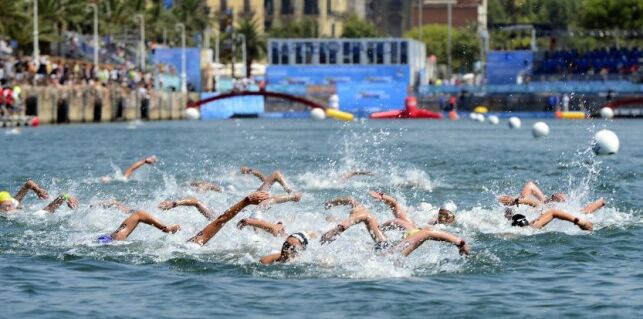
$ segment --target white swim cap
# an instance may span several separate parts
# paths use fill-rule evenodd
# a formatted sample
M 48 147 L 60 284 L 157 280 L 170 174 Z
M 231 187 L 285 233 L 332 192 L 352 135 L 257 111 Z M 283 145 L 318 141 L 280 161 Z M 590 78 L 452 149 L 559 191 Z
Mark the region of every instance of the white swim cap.
M 450 212 L 454 214 L 457 212 L 457 207 L 455 203 L 451 201 L 447 201 L 449 202 L 445 202 L 440 208 L 440 210 L 445 210 Z
M 290 237 L 293 237 L 300 241 L 304 247 L 304 248 L 308 245 L 309 241 L 308 234 L 307 236 L 306 232 L 297 232 L 291 234 Z

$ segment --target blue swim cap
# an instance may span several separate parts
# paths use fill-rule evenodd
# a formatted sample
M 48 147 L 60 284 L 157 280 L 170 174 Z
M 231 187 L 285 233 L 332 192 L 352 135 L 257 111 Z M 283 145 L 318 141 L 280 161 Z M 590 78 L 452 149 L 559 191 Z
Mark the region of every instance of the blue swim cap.
M 103 235 L 97 238 L 98 243 L 103 244 L 108 244 L 112 242 L 113 240 L 111 236 L 107 235 Z

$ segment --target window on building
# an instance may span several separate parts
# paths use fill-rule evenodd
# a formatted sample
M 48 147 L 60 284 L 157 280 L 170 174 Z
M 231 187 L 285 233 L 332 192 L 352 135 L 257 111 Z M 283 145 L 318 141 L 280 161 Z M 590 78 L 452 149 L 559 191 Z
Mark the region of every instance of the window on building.
M 328 46 L 329 57 L 328 62 L 330 64 L 337 64 L 337 55 L 340 48 L 339 43 L 335 42 L 331 42 Z
M 317 15 L 319 14 L 318 5 L 318 1 L 316 0 L 304 0 L 304 14 L 307 15 Z
M 402 41 L 400 44 L 400 64 L 407 64 L 408 62 L 408 44 L 406 41 Z
M 374 43 L 370 42 L 368 42 L 367 45 L 366 53 L 367 57 L 367 63 L 370 64 L 374 64 L 374 54 L 375 56 L 374 47 Z
M 305 60 L 304 58 L 304 63 L 309 65 L 313 63 L 314 45 L 312 42 L 305 42 L 304 46 L 305 46 L 304 54 Z
M 352 63 L 355 64 L 361 64 L 361 58 L 362 44 L 359 42 L 353 42 L 352 45 Z
M 382 42 L 377 42 L 376 45 L 376 59 L 375 63 L 378 64 L 384 64 L 384 43 Z
M 349 42 L 343 42 L 343 63 L 346 64 L 350 64 L 351 62 L 351 43 Z
M 281 64 L 288 65 L 289 63 L 289 48 L 288 44 L 284 43 L 281 47 Z
M 325 43 L 319 43 L 319 63 L 322 64 L 327 64 L 327 44 Z
M 244 0 L 243 5 L 243 9 L 244 13 L 248 13 L 251 12 L 251 5 L 250 0 Z
M 332 0 L 327 0 L 327 6 L 326 4 L 327 10 L 327 14 L 330 15 L 332 14 Z
M 220 0 L 220 12 L 226 12 L 227 10 L 227 0 Z
M 295 64 L 301 64 L 303 63 L 303 59 L 302 44 L 300 43 L 296 43 L 294 44 L 295 48 Z
M 398 46 L 398 42 L 390 42 L 390 53 L 391 51 L 390 62 L 392 64 L 398 64 L 398 57 L 399 53 Z
M 264 10 L 266 15 L 273 15 L 274 6 L 273 1 L 274 0 L 264 0 Z
M 292 4 L 291 0 L 282 0 L 281 13 L 281 14 L 285 15 L 289 15 L 294 13 L 294 8 Z
M 331 37 L 334 37 L 332 38 L 336 37 L 336 30 L 335 23 L 332 23 L 331 26 Z
M 279 47 L 277 43 L 272 43 L 271 46 L 271 64 L 278 65 L 279 63 Z

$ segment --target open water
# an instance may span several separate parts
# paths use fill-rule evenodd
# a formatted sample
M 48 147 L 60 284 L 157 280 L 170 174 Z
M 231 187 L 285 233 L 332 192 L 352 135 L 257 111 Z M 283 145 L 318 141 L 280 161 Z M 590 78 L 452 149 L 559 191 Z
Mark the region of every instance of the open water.
M 65 191 L 77 196 L 82 204 L 75 212 L 65 207 L 50 215 L 36 212 L 47 204 L 28 194 L 23 211 L 0 215 L 0 317 L 64 318 L 69 317 L 116 317 L 199 318 L 215 316 L 267 317 L 547 317 L 643 317 L 643 222 L 641 204 L 643 189 L 643 121 L 549 121 L 551 135 L 537 140 L 530 135 L 531 121 L 523 121 L 523 129 L 510 131 L 505 122 L 498 126 L 467 121 L 400 121 L 314 122 L 306 120 L 232 120 L 207 122 L 170 122 L 30 127 L 15 135 L 1 134 L 0 187 L 15 193 L 28 178 L 37 181 L 54 196 Z M 161 200 L 195 196 L 219 213 L 258 187 L 258 180 L 238 173 L 243 164 L 267 173 L 280 168 L 295 189 L 304 193 L 301 202 L 274 206 L 263 214 L 270 220 L 284 222 L 287 232 L 308 229 L 326 231 L 347 215 L 347 208 L 323 209 L 323 202 L 337 196 L 350 195 L 365 203 L 382 222 L 392 216 L 387 207 L 366 195 L 370 189 L 391 193 L 409 208 L 411 218 L 421 224 L 436 216 L 436 207 L 450 199 L 459 205 L 456 225 L 441 228 L 465 238 L 473 251 L 467 259 L 446 243 L 427 242 L 408 258 L 383 258 L 373 253 L 371 239 L 361 224 L 350 229 L 331 245 L 320 246 L 316 240 L 295 262 L 262 267 L 257 259 L 280 248 L 282 239 L 235 228 L 236 221 L 251 214 L 252 208 L 243 211 L 203 248 L 185 242 L 208 223 L 195 209 L 179 208 L 165 213 L 156 207 Z M 571 197 L 562 207 L 575 215 L 585 203 L 604 196 L 608 206 L 588 217 L 596 226 L 593 232 L 582 231 L 572 224 L 554 220 L 545 230 L 511 228 L 495 198 L 502 193 L 516 194 L 527 180 L 536 180 L 546 193 L 564 191 Z M 96 236 L 112 232 L 127 215 L 113 209 L 90 207 L 92 203 L 113 198 L 150 212 L 166 223 L 180 223 L 183 230 L 172 236 L 142 224 L 127 241 L 105 246 L 97 245 Z M 620 135 L 621 151 L 615 156 L 595 157 L 589 149 L 593 133 L 606 127 Z M 158 165 L 141 168 L 128 182 L 120 180 L 121 169 L 150 154 L 159 157 Z M 205 179 L 224 186 L 224 193 L 196 193 L 185 184 L 193 179 Z M 371 170 L 378 176 L 341 181 L 341 174 L 352 169 Z M 519 211 L 533 220 L 539 212 L 521 207 Z M 106 185 L 99 181 L 104 174 L 117 180 Z M 271 192 L 284 193 L 277 185 Z M 402 235 L 391 231 L 392 239 Z

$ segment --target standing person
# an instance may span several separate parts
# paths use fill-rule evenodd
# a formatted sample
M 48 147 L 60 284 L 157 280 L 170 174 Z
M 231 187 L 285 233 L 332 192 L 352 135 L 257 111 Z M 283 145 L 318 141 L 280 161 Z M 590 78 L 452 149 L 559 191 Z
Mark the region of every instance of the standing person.
M 454 110 L 457 106 L 457 100 L 455 96 L 456 95 L 451 95 L 449 99 L 449 110 Z

